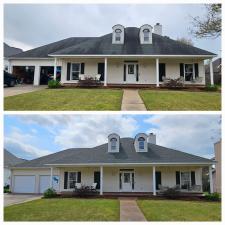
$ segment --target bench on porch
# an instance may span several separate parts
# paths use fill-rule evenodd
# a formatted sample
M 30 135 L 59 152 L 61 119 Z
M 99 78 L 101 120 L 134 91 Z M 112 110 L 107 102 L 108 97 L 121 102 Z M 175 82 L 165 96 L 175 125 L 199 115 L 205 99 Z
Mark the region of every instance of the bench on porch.
M 98 74 L 94 76 L 92 76 L 85 74 L 80 74 L 79 77 L 78 86 L 83 87 L 96 87 L 101 85 L 101 79 L 100 81 L 101 74 Z

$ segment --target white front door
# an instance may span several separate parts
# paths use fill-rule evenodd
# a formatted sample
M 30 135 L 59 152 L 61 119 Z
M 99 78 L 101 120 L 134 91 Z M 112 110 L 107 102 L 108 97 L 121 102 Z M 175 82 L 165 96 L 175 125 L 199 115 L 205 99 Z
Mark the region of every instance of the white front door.
M 122 177 L 122 191 L 127 192 L 133 191 L 132 190 L 132 172 L 123 172 Z
M 136 69 L 136 63 L 127 63 L 126 66 L 126 79 L 127 83 L 136 83 L 136 78 L 137 74 Z

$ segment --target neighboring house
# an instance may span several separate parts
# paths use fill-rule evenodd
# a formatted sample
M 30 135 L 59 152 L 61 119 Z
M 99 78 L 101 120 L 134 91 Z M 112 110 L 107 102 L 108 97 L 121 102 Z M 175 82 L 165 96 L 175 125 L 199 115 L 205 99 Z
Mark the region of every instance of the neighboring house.
M 215 158 L 213 159 L 216 161 L 214 170 L 213 171 L 213 190 L 216 192 L 221 193 L 221 158 L 222 160 L 221 151 L 221 140 L 217 142 L 214 145 Z
M 9 70 L 9 61 L 8 59 L 9 57 L 17 54 L 23 52 L 23 50 L 18 48 L 12 47 L 8 45 L 5 42 L 4 44 L 4 70 L 8 72 Z
M 81 183 L 85 185 L 91 185 L 97 182 L 97 189 L 99 189 L 100 195 L 106 194 L 127 193 L 133 192 L 136 193 L 147 193 L 156 195 L 161 185 L 164 187 L 173 187 L 178 185 L 184 193 L 202 193 L 202 169 L 205 165 L 211 168 L 213 161 L 198 156 L 156 145 L 156 136 L 152 133 L 148 135 L 141 133 L 137 134 L 134 138 L 120 138 L 118 134 L 113 133 L 108 136 L 108 143 L 103 144 L 92 148 L 74 148 L 62 151 L 23 163 L 14 167 L 12 171 L 12 192 L 17 193 L 42 193 L 51 186 L 60 193 L 73 192 L 76 183 Z M 213 187 L 211 186 L 211 192 Z
M 221 58 L 217 58 L 219 59 L 214 60 L 212 64 L 213 65 L 213 69 L 214 83 L 217 84 L 221 84 L 221 79 L 222 63 L 221 65 L 222 61 Z M 209 65 L 205 65 L 206 80 L 206 84 L 210 84 L 210 67 Z
M 61 84 L 76 84 L 79 79 L 85 79 L 85 77 L 99 77 L 100 81 L 106 86 L 124 86 L 128 85 L 147 86 L 153 85 L 159 87 L 164 78 L 182 78 L 187 85 L 205 85 L 205 77 L 204 60 L 210 60 L 210 65 L 212 62 L 212 58 L 216 56 L 215 54 L 171 39 L 162 35 L 162 26 L 158 23 L 153 27 L 147 23 L 139 28 L 135 27 L 125 27 L 118 24 L 112 27 L 112 33 L 107 34 L 99 37 L 74 37 L 66 39 L 46 45 L 24 52 L 10 58 L 10 70 L 19 76 L 24 73 L 25 68 L 29 69 L 32 73 L 34 85 L 46 84 L 48 80 L 46 76 L 53 75 L 54 79 L 61 76 Z M 211 69 L 211 84 L 213 84 L 213 72 Z
M 12 167 L 18 164 L 25 162 L 26 160 L 19 158 L 14 155 L 5 149 L 4 150 L 4 186 L 9 185 L 10 185 L 11 177 L 11 167 Z

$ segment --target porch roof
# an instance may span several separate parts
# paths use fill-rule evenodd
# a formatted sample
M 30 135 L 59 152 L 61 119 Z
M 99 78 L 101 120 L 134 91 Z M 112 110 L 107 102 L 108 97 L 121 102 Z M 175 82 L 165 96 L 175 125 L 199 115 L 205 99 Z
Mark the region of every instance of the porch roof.
M 120 138 L 120 151 L 117 153 L 109 153 L 107 149 L 108 149 L 108 143 L 92 148 L 74 148 L 66 150 L 49 155 L 26 162 L 15 166 L 15 167 L 19 168 L 42 167 L 49 167 L 49 165 L 98 165 L 102 164 L 107 165 L 113 164 L 117 165 L 122 164 L 150 164 L 162 164 L 186 165 L 190 164 L 201 165 L 205 164 L 205 165 L 215 163 L 211 160 L 207 159 L 180 151 L 163 147 L 158 145 L 152 144 L 148 144 L 148 152 L 136 152 L 134 146 L 134 138 Z

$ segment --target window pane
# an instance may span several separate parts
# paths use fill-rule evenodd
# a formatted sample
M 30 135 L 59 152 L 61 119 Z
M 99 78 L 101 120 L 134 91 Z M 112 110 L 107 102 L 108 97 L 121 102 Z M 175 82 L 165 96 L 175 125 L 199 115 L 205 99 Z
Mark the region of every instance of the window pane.
M 130 183 L 130 173 L 124 173 L 124 183 Z
M 189 81 L 193 80 L 193 64 L 185 64 L 185 81 Z
M 121 34 L 120 33 L 116 33 L 116 41 L 120 41 L 120 38 Z
M 72 71 L 79 71 L 80 69 L 80 64 L 76 63 L 73 63 L 72 66 Z
M 139 141 L 139 149 L 142 149 L 143 151 L 144 147 L 144 141 Z
M 190 173 L 188 172 L 181 172 L 181 188 L 184 189 L 189 189 L 190 185 Z
M 111 148 L 112 150 L 116 150 L 117 140 L 116 138 L 112 138 L 111 141 Z
M 72 80 L 79 80 L 79 72 L 72 72 Z
M 128 74 L 134 74 L 134 65 L 128 65 Z

